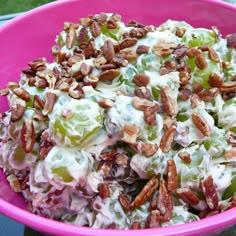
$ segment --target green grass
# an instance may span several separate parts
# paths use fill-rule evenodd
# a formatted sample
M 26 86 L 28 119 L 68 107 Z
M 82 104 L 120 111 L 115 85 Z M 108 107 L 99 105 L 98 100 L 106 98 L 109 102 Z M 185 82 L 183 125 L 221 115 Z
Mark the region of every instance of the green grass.
M 14 13 L 23 12 L 37 7 L 45 4 L 51 2 L 56 1 L 54 0 L 0 0 L 0 15 L 4 15 Z

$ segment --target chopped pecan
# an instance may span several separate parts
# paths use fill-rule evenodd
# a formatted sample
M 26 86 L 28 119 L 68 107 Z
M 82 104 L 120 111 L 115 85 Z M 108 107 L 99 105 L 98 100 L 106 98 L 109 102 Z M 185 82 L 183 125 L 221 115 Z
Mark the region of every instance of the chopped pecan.
M 86 26 L 87 27 L 88 26 L 93 22 L 92 17 L 88 16 L 89 17 L 81 18 L 80 17 L 79 21 L 82 26 Z
M 156 29 L 157 28 L 153 25 L 148 25 L 144 27 L 147 32 L 154 32 Z
M 191 101 L 191 106 L 192 108 L 196 108 L 198 106 L 202 103 L 202 101 L 197 94 L 193 94 L 190 99 Z
M 228 92 L 226 93 L 232 92 L 236 92 L 236 81 L 231 81 L 233 82 L 224 82 L 220 88 L 219 86 L 219 91 L 222 92 Z
M 187 50 L 187 47 L 183 45 L 178 46 L 176 49 L 175 49 L 173 53 L 175 56 L 177 60 L 178 60 L 182 59 L 185 55 Z
M 98 37 L 101 33 L 101 29 L 99 25 L 96 21 L 93 21 L 90 26 L 90 28 L 92 35 L 94 38 Z
M 40 79 L 45 79 L 47 83 L 49 88 L 52 89 L 54 89 L 56 81 L 57 81 L 57 79 L 54 74 L 53 71 L 49 70 L 45 71 L 39 71 L 36 73 L 37 77 L 42 78 Z
M 118 197 L 119 201 L 121 205 L 125 211 L 129 211 L 131 206 L 130 200 L 129 200 L 128 196 L 124 194 L 120 194 Z
M 97 168 L 97 171 L 101 171 L 101 172 L 103 176 L 103 177 L 107 177 L 109 174 L 112 168 L 112 162 L 107 161 L 105 162 L 100 162 Z
M 136 96 L 132 98 L 132 103 L 133 107 L 134 107 L 138 110 L 144 111 L 148 108 L 150 108 L 148 107 L 152 108 L 157 111 L 159 108 L 158 104 L 155 103 L 144 98 L 141 98 Z
M 90 74 L 91 73 L 93 68 L 91 67 L 93 66 L 87 65 L 87 64 L 83 62 L 80 67 L 80 70 L 83 76 L 84 75 L 85 76 Z
M 10 121 L 14 123 L 15 122 L 19 121 L 23 116 L 25 112 L 25 108 L 26 110 L 25 106 L 24 106 L 20 104 L 17 104 L 13 107 L 11 107 L 11 114 Z
M 166 131 L 161 139 L 160 143 L 160 147 L 163 152 L 166 153 L 170 151 L 172 147 L 173 141 L 174 143 L 174 138 L 176 134 L 176 128 L 177 127 L 173 126 L 166 130 Z
M 8 82 L 7 84 L 7 88 L 13 91 L 14 89 L 19 88 L 19 84 L 16 82 Z
M 137 54 L 135 50 L 131 48 L 126 48 L 120 51 L 120 56 L 127 60 L 129 62 L 131 62 L 137 59 Z
M 112 61 L 115 56 L 115 52 L 114 48 L 113 43 L 112 41 L 108 39 L 108 40 L 105 41 L 103 46 L 102 49 L 103 54 L 106 59 L 108 63 L 112 62 Z
M 34 121 L 26 119 L 28 120 L 24 120 L 21 131 L 21 135 L 20 137 L 22 146 L 26 153 L 30 153 L 33 149 L 35 142 L 35 131 L 33 122 Z
M 25 68 L 27 69 L 23 69 L 22 71 L 23 75 L 24 73 L 28 78 L 33 77 L 36 75 L 36 71 L 35 71 L 30 68 Z
M 99 69 L 101 65 L 107 64 L 106 63 L 107 61 L 105 57 L 104 56 L 100 56 L 98 57 L 93 59 L 93 63 L 95 67 Z
M 219 93 L 219 89 L 215 87 L 213 88 L 209 88 L 204 90 L 199 93 L 198 94 L 199 98 L 203 101 L 208 102 L 212 101 L 212 99 L 214 99 Z
M 137 42 L 137 39 L 133 38 L 126 38 L 121 42 L 120 42 L 119 46 L 120 50 L 134 46 Z
M 197 94 L 203 90 L 203 85 L 201 84 L 194 84 L 193 87 L 193 93 Z
M 160 70 L 160 75 L 164 75 L 169 73 L 175 71 L 177 67 L 176 61 L 174 60 L 169 60 L 167 61 L 166 61 L 161 65 Z
M 236 48 L 236 33 L 232 34 L 226 36 L 227 43 L 227 47 L 230 48 Z
M 39 110 L 35 109 L 34 111 L 33 118 L 34 120 L 39 121 L 45 121 L 46 120 L 46 116 L 42 115 L 44 114 Z
M 143 54 L 147 54 L 149 52 L 149 48 L 151 47 L 144 45 L 139 45 L 136 50 L 136 53 L 140 55 Z
M 91 87 L 96 88 L 98 81 L 99 83 L 99 79 L 98 77 L 94 75 L 89 75 L 91 76 L 85 76 L 83 79 L 83 85 L 86 86 L 93 86 Z
M 149 84 L 150 80 L 150 77 L 148 75 L 144 74 L 136 74 L 133 79 L 133 82 L 139 87 L 143 86 L 145 87 Z
M 163 127 L 165 132 L 166 131 L 170 128 L 177 125 L 177 123 L 176 119 L 172 118 L 169 116 L 164 116 L 163 123 Z
M 182 188 L 178 188 L 176 191 L 176 192 L 181 199 L 186 203 L 189 205 L 197 205 L 199 202 L 200 201 L 196 194 L 195 195 L 189 187 L 184 187 Z
M 22 191 L 20 182 L 17 177 L 13 174 L 11 174 L 7 176 L 7 179 L 10 185 L 11 189 L 15 192 L 20 192 Z
M 236 159 L 236 148 L 234 147 L 230 149 L 225 151 L 224 156 L 225 159 L 227 160 L 231 160 Z
M 135 95 L 141 98 L 150 99 L 151 97 L 151 93 L 149 88 L 142 86 L 140 87 L 135 88 L 134 93 Z
M 162 216 L 162 220 L 165 222 L 170 220 L 172 217 L 173 205 L 173 201 L 172 192 L 168 191 L 167 189 L 165 180 L 161 179 L 160 182 L 160 186 L 157 199 L 157 207 L 159 210 Z
M 68 92 L 69 96 L 73 97 L 71 98 L 79 99 L 84 98 L 84 92 L 80 85 L 76 82 L 73 82 L 70 86 Z
M 232 145 L 232 147 L 236 147 L 236 135 L 234 133 L 228 132 L 226 135 L 226 139 L 228 143 Z
M 145 227 L 148 228 L 156 228 L 160 227 L 161 215 L 159 210 L 152 210 L 148 216 L 146 222 Z
M 108 99 L 103 99 L 99 101 L 98 102 L 99 106 L 106 109 L 109 108 L 113 107 L 114 103 L 112 100 Z
M 127 168 L 128 166 L 129 158 L 126 154 L 122 153 L 118 153 L 120 154 L 117 154 L 115 158 L 115 163 L 119 166 L 123 166 L 121 167 Z
M 140 39 L 140 38 L 144 38 L 147 34 L 147 30 L 145 28 L 141 27 L 142 28 L 133 28 L 129 33 L 130 37 Z
M 182 38 L 184 35 L 186 31 L 186 29 L 185 28 L 181 28 L 177 27 L 176 30 L 175 35 L 178 37 Z
M 44 89 L 48 87 L 48 83 L 47 82 L 44 78 L 40 78 L 36 77 L 36 80 L 34 84 L 37 88 Z
M 82 61 L 83 60 L 83 56 L 79 55 L 81 56 L 75 55 L 71 56 L 67 61 L 67 65 L 70 67 L 77 63 L 78 62 Z
M 177 99 L 175 98 L 171 89 L 168 85 L 162 87 L 160 92 L 161 94 L 162 108 L 165 113 L 169 115 L 176 115 L 178 112 L 178 108 Z
M 185 86 L 189 83 L 188 82 L 191 78 L 191 73 L 190 73 L 187 71 L 179 71 L 179 75 L 180 83 L 181 86 Z
M 57 95 L 55 93 L 51 92 L 46 92 L 45 97 L 45 103 L 44 107 L 42 111 L 43 115 L 45 115 L 45 116 L 49 114 L 52 111 L 57 98 Z
M 141 223 L 137 221 L 134 221 L 131 225 L 130 229 L 136 230 L 134 229 L 138 230 L 136 229 L 141 229 Z
M 159 107 L 156 103 L 156 105 L 152 107 L 147 107 L 144 111 L 144 119 L 147 124 L 153 126 L 157 125 L 156 118 L 156 113 L 159 109 Z
M 155 178 L 150 179 L 146 184 L 141 191 L 135 198 L 131 203 L 130 207 L 132 208 L 136 208 L 140 206 L 150 199 L 153 195 L 157 189 L 158 187 L 158 179 L 154 177 Z
M 191 93 L 190 89 L 183 87 L 185 88 L 181 88 L 179 91 L 178 96 L 179 99 L 185 101 L 189 99 L 191 95 Z
M 38 95 L 35 95 L 34 97 L 33 104 L 34 108 L 40 109 L 44 109 L 43 108 L 45 104 L 45 103 L 42 98 Z
M 202 116 L 197 113 L 192 113 L 192 118 L 193 122 L 195 125 L 204 136 L 210 136 L 212 132 L 211 128 L 210 127 L 206 121 Z
M 208 82 L 211 87 L 216 87 L 218 88 L 222 86 L 224 82 L 224 81 L 217 73 L 213 72 L 211 72 L 209 77 Z
M 218 196 L 216 190 L 216 188 L 214 184 L 212 176 L 208 176 L 208 177 L 201 181 L 201 188 L 206 200 L 206 202 L 208 206 L 211 210 L 214 210 L 218 208 Z
M 122 139 L 124 142 L 131 143 L 135 143 L 138 136 L 139 130 L 136 126 L 130 125 L 128 125 L 128 124 L 124 126 L 123 131 L 123 135 Z
M 99 25 L 102 25 L 106 24 L 107 20 L 107 14 L 103 13 L 101 13 L 95 16 L 95 20 L 97 21 Z
M 103 152 L 100 154 L 98 159 L 104 161 L 112 161 L 114 160 L 117 153 L 117 151 L 118 150 L 114 149 L 110 151 Z
M 90 58 L 91 57 L 95 54 L 95 44 L 93 39 L 91 39 L 86 45 L 84 49 L 84 55 L 86 59 Z
M 120 70 L 118 69 L 110 69 L 112 70 L 108 70 L 103 72 L 98 75 L 99 80 L 103 81 L 104 80 L 112 80 L 116 78 L 116 77 L 120 75 Z
M 175 191 L 178 187 L 178 177 L 176 165 L 174 160 L 172 159 L 171 159 L 167 161 L 167 187 L 168 191 Z
M 107 22 L 107 28 L 110 29 L 116 29 L 118 25 L 117 26 L 117 22 L 113 19 L 109 19 Z
M 47 62 L 46 58 L 42 57 L 43 58 L 38 58 L 33 60 L 28 63 L 28 64 L 32 70 L 36 71 L 40 71 L 45 69 L 46 67 L 46 62 Z
M 110 196 L 110 192 L 109 188 L 107 184 L 102 183 L 98 185 L 98 189 L 99 195 L 102 199 L 105 199 L 109 197 Z
M 65 108 L 66 109 L 63 109 L 60 115 L 61 116 L 63 120 L 69 120 L 74 114 L 73 110 Z
M 86 41 L 88 37 L 88 32 L 87 27 L 83 26 L 80 30 L 78 36 L 78 40 L 80 45 L 81 43 Z
M 167 56 L 173 53 L 174 49 L 178 48 L 176 47 L 178 46 L 174 43 L 170 43 L 161 42 L 157 43 L 152 47 L 152 52 L 157 55 L 160 56 Z
M 183 151 L 178 153 L 178 157 L 182 160 L 187 163 L 191 163 L 192 159 L 191 161 L 191 156 L 190 155 L 187 151 Z
M 125 59 L 121 57 L 115 57 L 117 56 L 113 57 L 113 58 L 112 62 L 116 65 L 120 67 L 124 67 L 128 65 L 128 61 Z
M 153 199 L 150 201 L 149 210 L 150 211 L 155 210 L 157 207 L 157 199 Z
M 203 52 L 199 51 L 198 52 L 196 56 L 195 63 L 198 68 L 202 70 L 206 69 L 208 67 L 208 63 L 207 62 Z
M 156 143 L 142 143 L 141 149 L 142 153 L 145 157 L 150 157 L 154 155 L 157 151 L 159 147 L 158 146 Z
M 13 90 L 13 93 L 18 97 L 27 102 L 31 101 L 30 100 L 30 93 L 28 91 L 23 88 L 17 88 Z
M 70 24 L 68 28 L 66 30 L 66 46 L 69 50 L 70 49 L 75 45 L 77 39 L 76 26 L 74 24 Z
M 9 93 L 9 89 L 7 88 L 3 88 L 5 89 L 1 89 L 0 92 L 0 96 L 7 96 Z
M 108 64 L 101 65 L 99 69 L 103 71 L 114 69 L 117 69 L 117 65 L 110 63 Z

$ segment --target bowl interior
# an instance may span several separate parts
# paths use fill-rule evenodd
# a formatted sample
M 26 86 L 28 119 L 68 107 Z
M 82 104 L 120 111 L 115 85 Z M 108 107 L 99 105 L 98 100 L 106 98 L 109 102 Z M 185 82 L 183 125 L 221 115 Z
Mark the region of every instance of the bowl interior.
M 184 20 L 196 27 L 203 27 L 210 28 L 216 25 L 223 35 L 231 33 L 236 29 L 236 21 L 232 20 L 236 18 L 236 7 L 230 5 L 216 0 L 182 0 L 181 2 L 174 0 L 129 0 L 123 1 L 101 0 L 92 3 L 88 0 L 61 0 L 44 6 L 31 11 L 18 17 L 0 28 L 0 44 L 1 58 L 0 77 L 1 79 L 0 88 L 4 88 L 9 81 L 18 81 L 22 68 L 27 68 L 27 63 L 31 60 L 38 57 L 46 57 L 50 62 L 52 59 L 50 49 L 54 43 L 55 37 L 63 27 L 64 21 L 77 22 L 80 17 L 84 17 L 88 15 L 103 12 L 113 12 L 121 14 L 124 21 L 135 19 L 141 23 L 148 24 L 158 25 L 169 19 L 180 20 Z M 26 206 L 22 197 L 16 194 L 11 191 L 3 173 L 0 169 L 0 181 L 1 185 L 0 196 L 0 211 L 9 216 L 25 224 L 43 231 L 54 233 L 56 229 L 60 228 L 60 236 L 69 232 L 75 235 L 99 235 L 107 232 L 102 230 L 84 229 L 78 231 L 77 227 L 70 226 L 52 221 L 48 225 L 47 220 L 20 209 L 18 207 L 25 209 Z M 174 235 L 178 232 L 184 235 L 190 235 L 190 231 L 199 233 L 217 229 L 222 221 L 221 226 L 226 226 L 236 221 L 236 209 L 222 214 L 221 222 L 219 216 L 213 217 L 204 221 L 191 223 L 184 226 L 170 227 L 177 230 L 160 229 L 159 233 Z M 0 113 L 8 109 L 6 98 L 0 97 Z M 154 230 L 146 230 L 145 235 L 154 235 Z M 130 236 L 138 233 L 133 233 L 129 232 Z M 19 219 L 17 214 L 23 216 Z M 113 235 L 117 235 L 114 230 Z M 123 233 L 128 235 L 128 232 Z

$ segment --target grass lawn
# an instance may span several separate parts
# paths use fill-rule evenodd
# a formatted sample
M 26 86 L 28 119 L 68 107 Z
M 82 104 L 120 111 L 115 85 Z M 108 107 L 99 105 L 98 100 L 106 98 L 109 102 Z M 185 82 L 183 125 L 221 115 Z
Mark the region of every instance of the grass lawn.
M 13 13 L 22 12 L 29 10 L 44 4 L 55 1 L 56 0 L 0 0 L 0 15 L 4 15 Z

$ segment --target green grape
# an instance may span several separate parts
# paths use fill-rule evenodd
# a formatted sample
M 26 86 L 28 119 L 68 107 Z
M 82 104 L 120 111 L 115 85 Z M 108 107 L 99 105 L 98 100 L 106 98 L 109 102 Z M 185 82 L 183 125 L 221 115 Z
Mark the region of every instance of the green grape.
M 63 167 L 56 167 L 51 169 L 53 174 L 55 174 L 61 178 L 63 178 L 61 179 L 65 182 L 72 182 L 73 180 L 73 178 L 69 173 L 67 169 L 68 168 L 61 166 Z
M 68 101 L 58 109 L 57 109 L 51 114 L 51 118 L 49 126 L 52 134 L 55 140 L 60 143 L 66 146 L 81 146 L 87 141 L 91 138 L 98 133 L 103 124 L 103 110 L 96 104 L 98 103 L 84 99 L 77 100 L 73 99 Z M 70 118 L 62 115 L 65 111 L 71 112 Z
M 160 59 L 158 56 L 153 53 L 149 53 L 147 54 L 143 54 L 139 56 L 137 60 L 137 64 L 136 66 L 138 70 L 140 73 L 144 73 L 146 69 L 147 70 L 150 70 L 159 72 L 160 64 L 161 64 Z
M 157 87 L 153 87 L 151 88 L 152 96 L 154 99 L 154 100 L 158 101 L 160 97 L 160 90 L 161 90 L 159 86 L 155 86 Z
M 188 29 L 185 33 L 182 38 L 182 40 L 184 44 L 189 46 L 190 47 L 195 47 L 207 45 L 209 46 L 213 46 L 217 41 L 218 36 L 215 34 L 217 33 L 212 30 L 210 30 L 202 28 L 197 28 L 193 29 Z
M 229 185 L 228 187 L 225 191 L 222 197 L 223 200 L 225 200 L 235 195 L 236 193 L 236 175 L 231 181 L 230 187 Z
M 14 150 L 13 156 L 13 160 L 20 164 L 24 162 L 25 160 L 25 156 L 26 154 L 23 148 L 19 146 Z
M 176 117 L 177 121 L 179 121 L 183 122 L 189 119 L 189 115 L 188 115 L 184 113 L 178 113 Z
M 126 67 L 121 69 L 121 74 L 118 78 L 119 83 L 127 85 L 134 88 L 135 87 L 136 87 L 134 83 L 133 82 L 133 78 L 137 72 L 135 68 L 131 66 Z
M 114 29 L 109 29 L 108 30 L 107 25 L 103 25 L 102 24 L 101 29 L 102 34 L 115 40 L 118 41 L 122 38 L 122 34 L 120 32 L 120 28 L 118 27 Z

